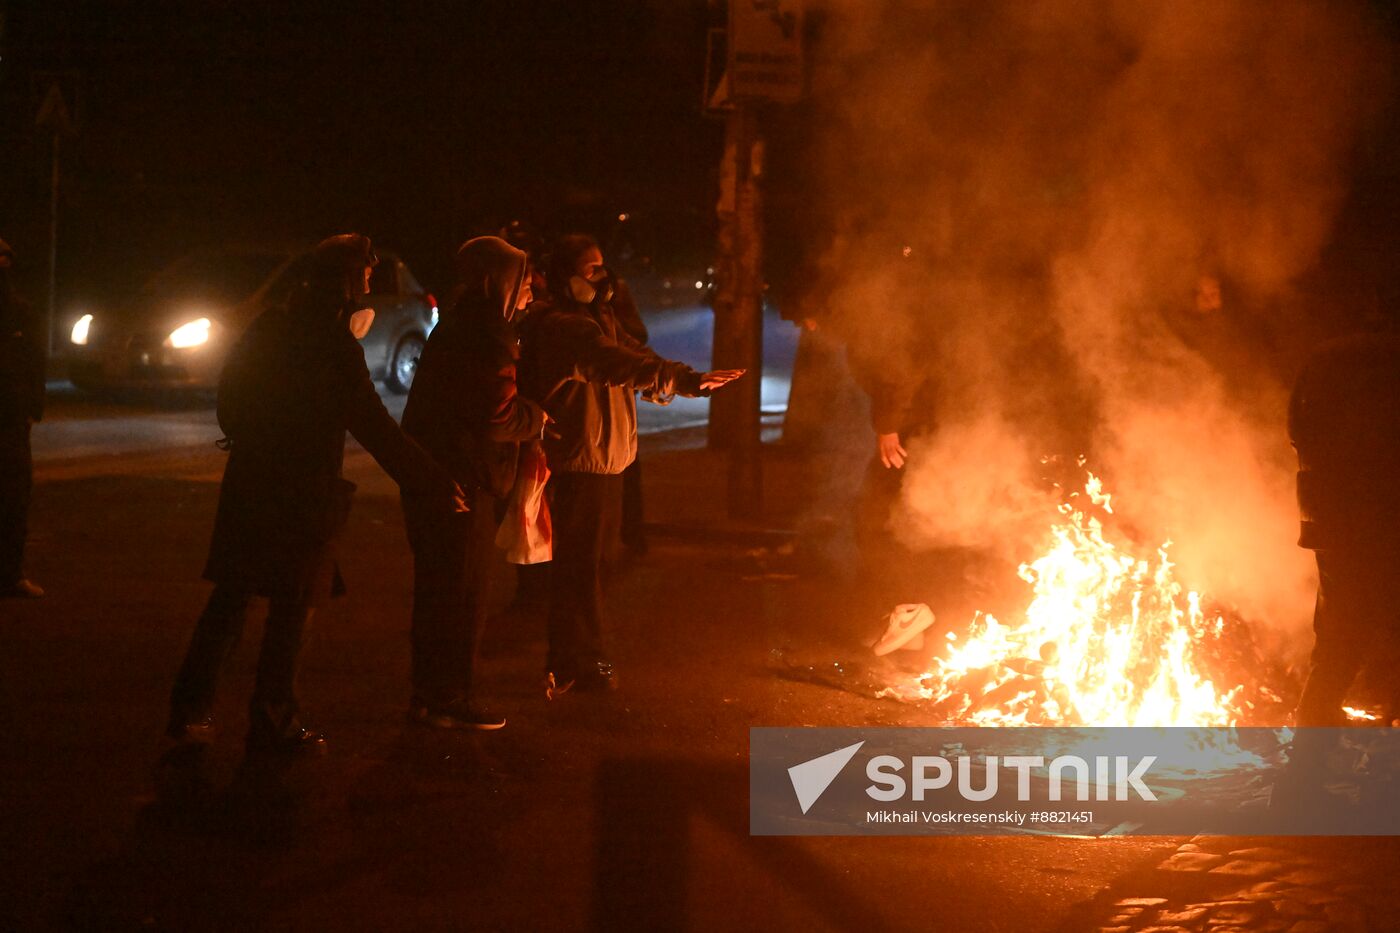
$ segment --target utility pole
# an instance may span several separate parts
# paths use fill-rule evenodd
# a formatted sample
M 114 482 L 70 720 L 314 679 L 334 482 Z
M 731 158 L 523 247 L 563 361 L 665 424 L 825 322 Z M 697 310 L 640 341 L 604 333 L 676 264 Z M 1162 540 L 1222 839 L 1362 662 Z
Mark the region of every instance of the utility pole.
M 719 210 L 721 229 L 718 292 L 715 305 L 714 369 L 747 369 L 746 376 L 714 395 L 710 403 L 710 446 L 728 451 L 727 490 L 728 512 L 735 518 L 760 516 L 763 508 L 763 480 L 761 455 L 762 313 L 763 288 L 760 186 L 762 151 L 756 104 L 738 102 L 726 118 L 725 187 Z
M 761 186 L 765 158 L 759 114 L 769 105 L 799 100 L 803 88 L 801 3 L 796 0 L 775 0 L 765 5 L 729 0 L 724 73 L 712 92 L 706 79 L 707 108 L 725 113 L 725 151 L 721 172 L 713 369 L 747 369 L 745 377 L 716 393 L 710 405 L 709 446 L 728 452 L 727 506 L 731 518 L 759 518 L 763 510 L 761 412 L 764 281 Z
M 64 80 L 72 77 L 60 74 L 44 74 L 34 76 L 47 85 L 36 118 L 36 127 L 49 131 L 51 144 L 48 269 L 47 296 L 47 351 L 52 353 L 56 344 L 58 227 L 60 199 L 60 158 L 62 138 L 75 135 L 76 131 L 69 104 L 64 92 Z
M 47 288 L 47 343 L 46 350 L 49 355 L 53 354 L 56 342 L 55 333 L 57 326 L 57 281 L 58 225 L 60 182 L 60 134 L 55 132 L 51 138 L 50 208 L 49 221 L 48 277 Z

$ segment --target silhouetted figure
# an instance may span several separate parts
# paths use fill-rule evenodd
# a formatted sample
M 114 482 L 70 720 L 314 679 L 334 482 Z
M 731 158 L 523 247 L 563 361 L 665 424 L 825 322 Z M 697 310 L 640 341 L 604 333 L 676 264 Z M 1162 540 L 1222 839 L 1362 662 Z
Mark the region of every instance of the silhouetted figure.
M 552 303 L 527 322 L 522 367 L 528 391 L 557 423 L 546 434 L 555 539 L 548 624 L 547 695 L 553 697 L 576 685 L 581 689 L 605 689 L 614 686 L 613 665 L 606 659 L 600 570 L 610 524 L 617 522 L 621 503 L 622 473 L 636 457 L 636 391 L 647 400 L 664 404 L 676 395 L 698 396 L 738 378 L 743 371 L 700 373 L 681 363 L 666 360 L 628 336 L 617 318 L 601 251 L 592 237 L 573 235 L 563 238 L 553 251 L 547 278 Z
M 229 449 L 205 577 L 216 585 L 199 621 L 173 690 L 168 734 L 180 741 L 208 742 L 213 734 L 212 712 L 218 675 L 238 643 L 252 597 L 267 597 L 269 609 L 249 715 L 248 753 L 303 753 L 323 750 L 324 738 L 301 725 L 295 687 L 298 658 L 306 626 L 314 610 L 345 590 L 335 560 L 335 543 L 348 517 L 354 485 L 341 477 L 347 429 L 401 486 L 445 502 L 461 496 L 450 476 L 402 433 L 377 396 L 357 340 L 367 332 L 374 312 L 361 306 L 376 258 L 367 237 L 348 233 L 322 242 L 305 261 L 304 276 L 284 306 L 270 309 L 257 318 L 233 348 L 220 381 L 217 415 Z
M 1290 435 L 1299 457 L 1298 494 L 1302 521 L 1299 545 L 1315 551 L 1320 578 L 1314 623 L 1315 639 L 1309 676 L 1296 715 L 1298 726 L 1339 726 L 1346 721 L 1341 707 L 1351 684 L 1367 660 L 1393 653 L 1400 633 L 1400 334 L 1374 333 L 1345 338 L 1326 345 L 1308 362 L 1294 389 L 1290 410 Z
M 873 582 L 881 610 L 891 601 L 906 601 L 909 597 L 900 590 L 904 572 L 911 562 L 908 553 L 898 546 L 889 528 L 890 515 L 901 495 L 910 440 L 931 435 L 937 427 L 936 377 L 929 371 L 936 366 L 932 358 L 915 359 L 907 349 L 902 353 L 869 334 L 870 323 L 862 321 L 858 326 L 865 329 L 846 335 L 847 362 L 854 381 L 869 398 L 874 444 L 856 503 L 855 534 L 860 563 L 859 579 Z M 912 364 L 898 365 L 898 360 L 912 358 Z
M 519 395 L 515 378 L 519 346 L 514 323 L 533 298 L 527 256 L 498 237 L 480 237 L 467 241 L 455 256 L 461 295 L 453 307 L 445 309 L 423 352 L 403 419 L 404 430 L 450 471 L 469 498 L 471 512 L 455 512 L 441 498 L 424 500 L 405 491 L 402 500 L 415 569 L 412 639 L 413 694 L 410 718 L 444 728 L 497 729 L 506 721 L 473 702 L 473 674 L 488 607 L 491 567 L 500 560 L 494 541 L 505 499 L 515 482 L 522 442 L 540 440 L 546 419 L 539 405 Z
M 44 323 L 16 293 L 9 278 L 15 255 L 9 244 L 0 239 L 0 597 L 39 598 L 45 591 L 24 576 L 23 563 L 32 488 L 31 426 L 42 419 L 45 397 L 46 333 Z

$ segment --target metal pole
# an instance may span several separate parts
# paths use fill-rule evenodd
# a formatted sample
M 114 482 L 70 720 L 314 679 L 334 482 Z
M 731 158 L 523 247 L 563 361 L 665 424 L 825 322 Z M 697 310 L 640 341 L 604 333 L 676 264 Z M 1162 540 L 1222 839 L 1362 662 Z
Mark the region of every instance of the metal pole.
M 721 195 L 718 210 L 719 225 L 716 258 L 716 290 L 713 307 L 714 327 L 711 369 L 737 368 L 744 365 L 737 338 L 740 279 L 738 238 L 739 192 L 738 163 L 742 147 L 742 104 L 736 104 L 726 116 L 724 152 L 721 164 Z M 709 445 L 715 449 L 731 450 L 737 441 L 736 416 L 738 399 L 735 386 L 718 393 L 711 399 L 709 409 Z
M 56 266 L 57 262 L 58 227 L 60 176 L 60 133 L 54 132 L 51 137 L 51 196 L 49 226 L 48 284 L 47 293 L 47 350 L 51 355 L 54 351 L 57 314 L 56 290 L 57 284 Z
M 758 518 L 763 512 L 763 494 L 761 447 L 762 309 L 762 241 L 759 216 L 759 188 L 753 157 L 758 140 L 757 113 L 751 104 L 740 104 L 737 110 L 735 193 L 735 281 L 732 334 L 737 365 L 749 370 L 742 380 L 724 391 L 733 392 L 733 438 L 729 449 L 728 490 L 728 510 L 731 518 Z

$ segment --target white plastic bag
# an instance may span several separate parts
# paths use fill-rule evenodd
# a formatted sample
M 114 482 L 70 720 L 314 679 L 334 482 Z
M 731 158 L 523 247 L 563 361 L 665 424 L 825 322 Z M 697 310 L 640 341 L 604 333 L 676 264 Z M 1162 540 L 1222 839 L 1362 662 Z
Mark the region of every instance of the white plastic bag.
M 550 473 L 542 447 L 536 443 L 522 447 L 517 476 L 507 501 L 506 513 L 498 529 L 495 541 L 497 547 L 505 550 L 507 561 L 516 564 L 534 564 L 551 561 L 552 557 L 552 523 L 547 500 L 544 493 Z

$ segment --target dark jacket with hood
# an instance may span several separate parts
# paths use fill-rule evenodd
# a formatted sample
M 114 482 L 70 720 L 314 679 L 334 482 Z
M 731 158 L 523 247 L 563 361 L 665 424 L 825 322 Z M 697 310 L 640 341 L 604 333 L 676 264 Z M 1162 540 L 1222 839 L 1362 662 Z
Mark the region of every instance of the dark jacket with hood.
M 701 374 L 682 363 L 664 359 L 626 333 L 608 299 L 601 296 L 584 305 L 559 289 L 548 306 L 534 311 L 526 325 L 522 366 L 527 391 L 557 423 L 543 442 L 551 471 L 619 475 L 635 460 L 637 448 L 636 391 L 655 404 L 666 404 L 676 395 L 699 396 Z
M 13 289 L 9 279 L 9 269 L 0 269 L 0 423 L 41 421 L 45 399 L 45 368 L 47 343 L 43 321 Z M 0 239 L 0 252 L 12 257 L 13 253 L 7 243 Z
M 341 477 L 347 429 L 402 487 L 449 500 L 454 488 L 446 472 L 400 431 L 375 391 L 359 344 L 349 331 L 338 300 L 296 292 L 288 306 L 267 311 L 257 318 L 232 350 L 220 381 L 217 418 L 230 446 L 205 578 L 259 595 L 303 599 L 313 606 L 342 589 L 335 562 L 333 545 L 348 516 L 354 485 Z
M 450 471 L 463 489 L 480 490 L 497 497 L 506 497 L 515 481 L 521 443 L 541 438 L 545 416 L 539 405 L 518 394 L 516 377 L 519 344 L 514 324 L 517 300 L 527 273 L 527 255 L 497 237 L 478 237 L 465 243 L 455 257 L 462 294 L 433 331 L 420 358 L 403 418 L 404 430 Z

